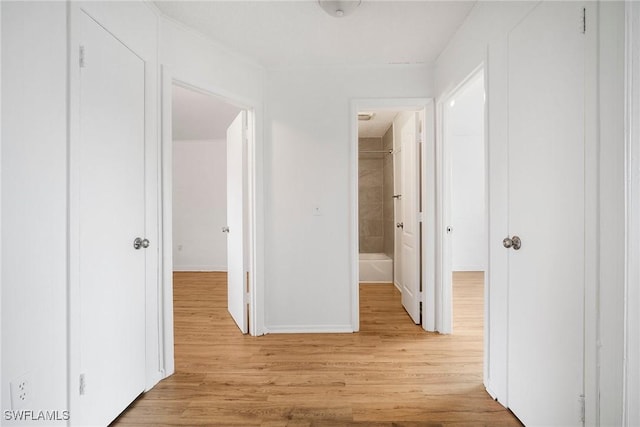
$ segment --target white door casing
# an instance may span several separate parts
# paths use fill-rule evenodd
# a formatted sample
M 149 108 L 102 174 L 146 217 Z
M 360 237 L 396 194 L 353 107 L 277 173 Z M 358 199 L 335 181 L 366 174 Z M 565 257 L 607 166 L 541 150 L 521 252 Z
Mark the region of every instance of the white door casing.
M 400 138 L 400 132 L 396 128 L 397 124 L 394 122 L 392 131 L 393 137 L 393 153 L 392 151 L 393 161 L 394 213 L 394 261 L 393 278 L 395 287 L 402 292 L 402 285 L 403 281 L 401 264 L 402 230 L 395 225 L 402 220 L 402 204 L 401 200 L 402 194 L 402 148 Z
M 228 310 L 242 333 L 248 333 L 248 301 L 246 288 L 248 279 L 247 274 L 247 262 L 245 237 L 246 233 L 246 208 L 247 184 L 245 171 L 247 166 L 247 112 L 243 109 L 229 127 L 227 131 L 227 222 L 228 226 L 227 237 L 228 279 Z
M 86 14 L 80 13 L 80 35 L 84 58 L 80 67 L 80 130 L 78 162 L 78 184 L 80 316 L 79 362 L 81 375 L 80 387 L 71 386 L 80 393 L 71 421 L 75 425 L 107 425 L 145 389 L 145 249 L 134 250 L 133 243 L 136 237 L 144 238 L 145 221 L 144 151 L 145 129 L 145 62 Z
M 542 2 L 510 32 L 508 41 L 509 163 L 509 183 L 508 200 L 510 237 L 517 235 L 522 241 L 521 250 L 503 249 L 509 251 L 508 342 L 508 405 L 525 425 L 581 425 L 581 398 L 583 394 L 585 227 L 585 119 L 584 35 L 579 25 L 584 5 L 576 2 Z
M 420 226 L 419 222 L 420 200 L 420 180 L 419 170 L 420 166 L 418 144 L 420 135 L 418 112 L 411 112 L 401 126 L 400 132 L 401 138 L 401 192 L 402 196 L 400 200 L 402 207 L 400 230 L 400 258 L 402 303 L 404 308 L 416 324 L 421 324 L 420 309 L 421 296 L 420 291 Z

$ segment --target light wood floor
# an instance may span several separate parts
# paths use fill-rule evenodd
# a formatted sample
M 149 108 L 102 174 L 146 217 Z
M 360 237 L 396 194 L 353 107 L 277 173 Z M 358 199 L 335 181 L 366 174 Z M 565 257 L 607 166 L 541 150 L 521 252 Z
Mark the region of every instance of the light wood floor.
M 353 334 L 276 334 L 259 337 L 241 336 L 226 310 L 226 275 L 219 273 L 176 273 L 174 277 L 176 373 L 137 400 L 113 425 L 122 426 L 206 425 L 235 426 L 425 426 L 455 425 L 462 426 L 520 426 L 518 419 L 487 395 L 482 384 L 482 276 L 477 273 L 456 273 L 454 280 L 454 334 L 448 336 L 426 333 L 418 326 L 412 324 L 400 304 L 400 293 L 391 285 L 361 285 L 361 332 Z

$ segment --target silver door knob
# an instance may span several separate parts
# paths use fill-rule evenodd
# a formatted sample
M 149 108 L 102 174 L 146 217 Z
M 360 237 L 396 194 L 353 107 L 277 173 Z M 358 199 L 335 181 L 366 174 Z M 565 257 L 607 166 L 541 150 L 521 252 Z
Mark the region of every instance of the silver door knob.
M 508 249 L 509 248 L 513 248 L 514 250 L 518 250 L 522 247 L 522 242 L 520 238 L 516 235 L 512 236 L 514 237 L 506 237 L 503 241 L 503 246 Z
M 403 230 L 404 225 L 401 221 L 400 223 L 397 223 L 396 226 L 398 228 L 402 228 Z
M 518 236 L 514 235 L 511 240 L 512 240 L 513 244 L 513 248 L 514 250 L 518 250 L 521 248 L 522 244 L 521 240 Z
M 222 228 L 222 232 L 225 233 L 229 233 L 229 226 L 223 226 Z
M 142 248 L 148 248 L 150 244 L 149 240 L 145 238 L 144 239 L 139 237 L 138 237 L 134 240 L 133 245 L 134 249 L 138 250 Z

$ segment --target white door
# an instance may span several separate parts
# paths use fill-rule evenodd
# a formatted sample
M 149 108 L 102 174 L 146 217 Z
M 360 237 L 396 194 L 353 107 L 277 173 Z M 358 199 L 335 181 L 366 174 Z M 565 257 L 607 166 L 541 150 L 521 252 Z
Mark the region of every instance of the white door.
M 419 131 L 419 124 L 418 113 L 411 112 L 401 126 L 401 194 L 400 202 L 402 206 L 401 211 L 402 219 L 399 225 L 400 230 L 400 256 L 402 304 L 409 315 L 416 324 L 421 323 L 420 311 L 420 233 L 418 217 L 419 213 L 419 155 L 418 151 Z
M 248 303 L 246 286 L 248 285 L 245 236 L 246 226 L 246 206 L 247 188 L 245 174 L 247 162 L 247 111 L 241 111 L 227 130 L 227 221 L 228 225 L 227 233 L 228 279 L 228 310 L 243 334 L 248 332 Z
M 509 251 L 508 370 L 508 406 L 525 425 L 565 426 L 581 425 L 580 397 L 583 393 L 584 231 L 585 188 L 584 171 L 584 101 L 585 95 L 584 62 L 585 42 L 581 27 L 583 5 L 577 2 L 542 2 L 510 33 L 508 45 L 509 159 L 509 234 L 521 238 L 521 249 L 503 249 Z
M 144 238 L 144 199 L 145 62 L 89 17 L 81 13 L 81 43 L 84 48 L 84 66 L 80 70 L 80 119 L 79 166 L 79 270 L 80 292 L 80 367 L 84 385 L 80 387 L 79 413 L 72 416 L 73 425 L 107 425 L 143 391 L 145 386 L 145 249 L 134 249 L 134 238 Z

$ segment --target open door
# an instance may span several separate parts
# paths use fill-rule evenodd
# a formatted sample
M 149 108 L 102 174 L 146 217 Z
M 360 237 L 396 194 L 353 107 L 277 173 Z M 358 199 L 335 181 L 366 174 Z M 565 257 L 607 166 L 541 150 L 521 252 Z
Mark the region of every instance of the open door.
M 244 333 L 248 333 L 248 275 L 246 251 L 246 214 L 247 182 L 245 173 L 247 165 L 247 110 L 242 110 L 227 129 L 227 226 L 224 230 L 227 234 L 228 298 L 228 310 L 239 328 Z
M 420 239 L 419 208 L 420 204 L 419 169 L 419 159 L 418 144 L 420 136 L 419 127 L 419 113 L 411 111 L 401 126 L 400 132 L 401 158 L 401 172 L 400 176 L 401 182 L 401 221 L 395 225 L 401 230 L 398 234 L 400 241 L 400 273 L 402 297 L 402 304 L 409 315 L 416 324 L 421 324 L 420 301 Z

